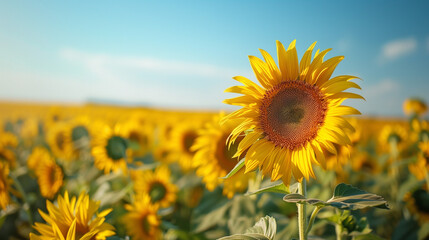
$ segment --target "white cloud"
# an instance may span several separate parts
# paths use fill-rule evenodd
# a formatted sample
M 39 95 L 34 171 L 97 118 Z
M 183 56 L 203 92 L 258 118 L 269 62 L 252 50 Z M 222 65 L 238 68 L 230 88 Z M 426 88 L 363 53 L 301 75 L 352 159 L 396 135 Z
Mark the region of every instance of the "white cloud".
M 74 49 L 67 48 L 60 51 L 60 56 L 66 59 L 84 64 L 87 68 L 100 77 L 110 79 L 115 76 L 113 71 L 116 69 L 129 69 L 138 71 L 153 72 L 165 75 L 173 75 L 205 77 L 216 78 L 225 78 L 229 79 L 237 74 L 237 70 L 208 64 L 187 62 L 180 61 L 159 59 L 148 57 L 116 56 L 105 54 L 100 54 L 88 53 Z
M 382 50 L 380 58 L 380 61 L 385 62 L 385 61 L 394 60 L 411 53 L 415 51 L 417 48 L 417 41 L 415 38 L 411 37 L 410 38 L 400 39 L 394 40 L 387 43 L 382 46 Z
M 378 96 L 383 95 L 389 94 L 396 91 L 400 89 L 400 85 L 396 82 L 391 79 L 387 78 L 373 85 L 367 87 L 366 90 L 364 88 L 364 94 L 366 98 L 373 98 Z
M 401 85 L 397 81 L 387 78 L 373 84 L 365 85 L 369 83 L 366 81 L 361 84 L 363 90 L 362 90 L 361 94 L 367 101 L 356 101 L 350 104 L 360 110 L 363 114 L 376 115 L 392 115 L 392 114 L 400 116 L 402 112 L 402 104 L 403 98 L 401 90 Z

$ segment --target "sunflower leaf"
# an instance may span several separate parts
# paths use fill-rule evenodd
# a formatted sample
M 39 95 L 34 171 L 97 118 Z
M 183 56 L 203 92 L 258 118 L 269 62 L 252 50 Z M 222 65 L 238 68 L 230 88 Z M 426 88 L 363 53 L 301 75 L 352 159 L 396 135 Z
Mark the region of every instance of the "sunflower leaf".
M 321 206 L 330 206 L 341 209 L 346 210 L 354 210 L 361 209 L 369 207 L 374 207 L 386 209 L 389 209 L 387 202 L 384 198 L 376 194 L 368 193 L 364 191 L 347 184 L 341 183 L 335 188 L 333 197 L 326 202 L 318 199 L 306 198 L 300 194 L 289 194 L 284 196 L 283 200 L 287 202 L 298 203 L 307 203 L 312 205 Z
M 329 205 L 337 208 L 354 210 L 361 209 L 368 207 L 374 207 L 386 209 L 389 209 L 387 202 L 384 198 L 378 195 L 366 192 L 357 188 L 347 184 L 342 183 L 337 185 L 334 191 L 334 196 L 326 202 L 328 206 Z
M 323 206 L 327 205 L 326 202 L 323 201 L 318 199 L 310 198 L 305 198 L 303 195 L 295 193 L 293 194 L 288 194 L 284 196 L 283 200 L 287 202 L 294 203 L 307 203 L 313 205 L 319 206 Z
M 273 184 L 257 190 L 252 192 L 248 192 L 245 194 L 246 196 L 251 195 L 258 194 L 266 192 L 282 193 L 283 194 L 295 193 L 297 190 L 298 184 L 296 184 L 296 183 L 290 186 L 289 187 L 284 185 L 283 182 L 281 182 L 279 183 Z
M 277 225 L 275 220 L 274 218 L 269 216 L 264 216 L 266 217 L 261 218 L 254 226 L 246 230 L 247 231 L 243 234 L 237 234 L 220 238 L 220 240 L 237 240 L 241 239 L 248 240 L 273 240 L 275 237 L 277 229 Z
M 235 166 L 225 177 L 221 177 L 221 179 L 227 179 L 231 177 L 239 171 L 244 165 L 245 159 L 243 159 L 239 161 Z

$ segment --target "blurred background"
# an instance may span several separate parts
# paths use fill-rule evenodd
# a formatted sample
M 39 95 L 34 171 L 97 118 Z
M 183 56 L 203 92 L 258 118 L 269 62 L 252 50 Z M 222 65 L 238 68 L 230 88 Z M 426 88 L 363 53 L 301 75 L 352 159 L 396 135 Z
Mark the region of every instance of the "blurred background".
M 345 59 L 338 67 L 334 75 L 351 74 L 361 77 L 362 94 L 367 102 L 351 103 L 365 114 L 380 116 L 402 116 L 402 102 L 409 97 L 419 97 L 428 101 L 429 82 L 426 78 L 429 74 L 429 16 L 426 12 L 429 6 L 426 1 L 369 1 L 349 2 L 339 1 L 298 3 L 281 1 L 218 1 L 212 2 L 190 1 L 129 1 L 125 2 L 109 1 L 76 1 L 72 3 L 55 2 L 2 1 L 0 5 L 0 42 L 1 46 L 0 65 L 0 100 L 51 103 L 85 103 L 89 102 L 187 109 L 230 109 L 221 101 L 230 96 L 222 91 L 233 84 L 232 76 L 241 75 L 255 80 L 246 55 L 260 56 L 259 47 L 275 55 L 275 39 L 287 44 L 296 38 L 299 58 L 313 41 L 318 41 L 316 48 L 333 48 L 328 57 L 344 55 Z
M 332 48 L 325 59 L 340 55 L 346 57 L 337 67 L 333 75 L 353 75 L 362 79 L 353 80 L 363 89 L 354 91 L 367 100 L 346 100 L 345 104 L 357 108 L 363 115 L 347 119 L 356 131 L 343 130 L 351 142 L 349 146 L 333 145 L 323 152 L 326 159 L 325 169 L 314 163 L 315 179 L 309 178 L 308 197 L 328 200 L 337 184 L 346 183 L 383 197 L 389 204 L 390 210 L 375 208 L 345 211 L 327 207 L 319 213 L 309 234 L 326 239 L 386 239 L 403 240 L 429 239 L 429 124 L 426 104 L 429 100 L 429 1 L 423 1 L 243 1 L 25 1 L 0 1 L 0 239 L 52 239 L 58 233 L 54 225 L 60 224 L 64 240 L 73 223 L 55 216 L 54 205 L 62 211 L 72 208 L 59 199 L 80 196 L 93 207 L 79 206 L 80 211 L 90 216 L 78 226 L 78 235 L 97 234 L 97 239 L 120 240 L 133 239 L 205 240 L 254 231 L 255 222 L 270 229 L 270 240 L 298 238 L 296 204 L 284 202 L 282 197 L 296 190 L 297 183 L 293 180 L 290 187 L 261 176 L 261 170 L 244 174 L 244 169 L 224 180 L 240 159 L 234 156 L 246 130 L 230 148 L 226 147 L 228 136 L 241 122 L 232 121 L 220 126 L 219 119 L 236 108 L 221 102 L 236 95 L 223 91 L 238 84 L 231 77 L 243 76 L 256 81 L 248 59 L 249 55 L 261 57 L 259 49 L 264 49 L 277 60 L 276 39 L 286 46 L 295 39 L 299 60 L 312 42 L 317 41 L 316 49 Z M 95 229 L 93 221 L 103 225 Z

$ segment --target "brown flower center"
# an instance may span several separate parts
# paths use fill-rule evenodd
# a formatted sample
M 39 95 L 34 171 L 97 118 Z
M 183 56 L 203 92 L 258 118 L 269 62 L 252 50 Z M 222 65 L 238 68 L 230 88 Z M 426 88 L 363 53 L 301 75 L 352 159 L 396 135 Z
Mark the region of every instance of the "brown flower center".
M 323 123 L 326 115 L 327 103 L 318 87 L 311 85 L 299 80 L 283 82 L 275 86 L 266 92 L 260 106 L 260 121 L 262 129 L 267 136 L 269 140 L 277 146 L 292 149 L 298 148 L 316 137 L 318 130 Z

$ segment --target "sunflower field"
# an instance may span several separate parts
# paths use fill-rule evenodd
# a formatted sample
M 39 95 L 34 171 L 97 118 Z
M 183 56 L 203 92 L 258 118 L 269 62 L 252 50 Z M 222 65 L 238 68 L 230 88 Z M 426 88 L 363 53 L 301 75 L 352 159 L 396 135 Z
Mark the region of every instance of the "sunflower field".
M 315 43 L 309 46 L 299 60 L 294 40 L 287 47 L 277 40 L 275 56 L 261 50 L 262 58 L 250 56 L 249 60 L 257 82 L 238 75 L 226 91 L 238 95 L 223 102 L 238 107 L 234 112 L 186 111 L 95 104 L 75 105 L 59 105 L 7 102 L 0 102 L 0 239 L 65 240 L 118 239 L 176 239 L 180 240 L 231 239 L 429 239 L 429 122 L 423 118 L 428 108 L 422 100 L 411 98 L 403 103 L 404 116 L 400 118 L 372 118 L 361 115 L 357 109 L 343 105 L 344 100 L 360 101 L 358 76 L 332 74 L 344 57 L 325 58 L 329 50 L 314 51 Z

